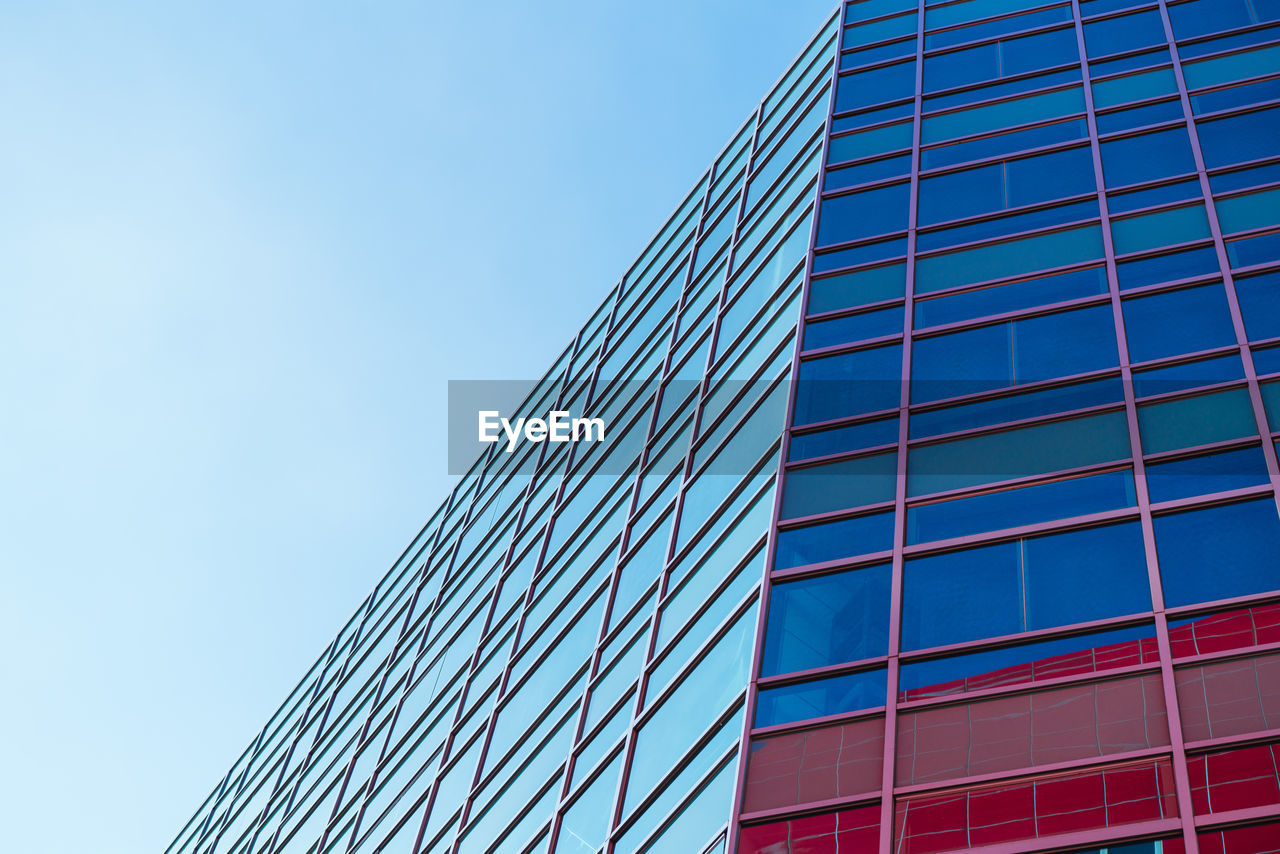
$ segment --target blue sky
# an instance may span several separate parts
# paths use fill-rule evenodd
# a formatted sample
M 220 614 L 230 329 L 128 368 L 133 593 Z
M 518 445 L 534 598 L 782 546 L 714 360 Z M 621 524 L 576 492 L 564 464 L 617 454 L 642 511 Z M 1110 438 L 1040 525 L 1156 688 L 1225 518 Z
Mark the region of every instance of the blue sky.
M 835 4 L 830 0 L 487 3 L 46 3 L 8 5 L 0 32 L 0 96 L 7 131 L 0 138 L 0 559 L 0 680 L 9 765 L 0 787 L 7 851 L 160 852 L 448 490 L 442 411 L 448 379 L 527 378 L 548 364 Z

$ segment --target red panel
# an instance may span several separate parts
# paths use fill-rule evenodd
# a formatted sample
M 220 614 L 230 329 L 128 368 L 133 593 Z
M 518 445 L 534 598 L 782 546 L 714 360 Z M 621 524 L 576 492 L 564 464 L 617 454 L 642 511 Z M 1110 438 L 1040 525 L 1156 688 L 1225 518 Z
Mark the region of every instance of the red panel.
M 1107 826 L 1106 790 L 1102 773 L 1095 773 L 1041 781 L 1036 784 L 1036 811 L 1038 836 L 1046 836 Z
M 968 793 L 963 792 L 904 800 L 897 803 L 895 824 L 897 836 L 896 854 L 933 854 L 937 852 L 963 850 L 968 848 L 968 815 L 967 811 Z
M 1189 757 L 1188 761 L 1192 791 L 1193 806 L 1198 815 L 1264 806 L 1280 803 L 1280 775 L 1277 771 L 1277 763 L 1280 759 L 1280 744 L 1243 747 L 1204 755 Z
M 969 799 L 970 842 L 972 846 L 986 845 L 1032 838 L 1036 836 L 1035 819 L 1035 787 L 1028 782 L 1013 786 L 971 792 Z
M 753 740 L 749 757 L 743 811 L 752 812 L 874 792 L 881 786 L 884 725 L 883 717 Z
M 1280 655 L 1274 655 L 1219 662 L 1175 670 L 1175 683 L 1182 713 L 1184 737 L 1191 742 L 1251 733 L 1280 727 Z
M 1201 833 L 1197 836 L 1201 854 L 1280 854 L 1280 822 L 1269 822 L 1265 824 Z
M 880 811 L 878 804 L 832 813 L 801 817 L 785 821 L 745 827 L 741 829 L 737 851 L 741 854 L 853 854 L 874 849 L 878 846 Z
M 1022 694 L 905 712 L 899 716 L 895 763 L 897 784 L 914 785 L 1139 750 L 1170 744 L 1161 678 L 1154 674 L 1101 683 L 1082 683 L 1030 694 Z

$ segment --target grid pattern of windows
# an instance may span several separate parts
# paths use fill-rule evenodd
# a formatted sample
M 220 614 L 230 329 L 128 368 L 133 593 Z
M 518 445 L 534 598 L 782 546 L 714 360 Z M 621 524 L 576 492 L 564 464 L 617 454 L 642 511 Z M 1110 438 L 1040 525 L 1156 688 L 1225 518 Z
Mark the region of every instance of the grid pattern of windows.
M 1280 852 L 1280 464 L 1280 1 L 1266 0 L 855 0 L 842 3 L 528 397 L 519 415 L 564 408 L 608 416 L 615 439 L 607 446 L 536 445 L 482 456 L 185 827 L 166 854 L 537 852 L 544 854 L 826 854 L 959 851 Z
M 781 482 L 753 688 L 749 696 L 733 847 L 740 854 L 964 851 L 1280 851 L 1280 527 L 1276 431 L 1280 421 L 1280 305 L 1280 3 L 1263 0 L 854 0 L 843 4 L 843 26 Z

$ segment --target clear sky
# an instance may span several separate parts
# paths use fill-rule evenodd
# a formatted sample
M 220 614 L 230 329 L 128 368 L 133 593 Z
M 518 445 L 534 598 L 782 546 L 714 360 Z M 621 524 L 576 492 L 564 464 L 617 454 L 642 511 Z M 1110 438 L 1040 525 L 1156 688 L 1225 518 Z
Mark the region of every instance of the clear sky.
M 7 737 L 0 809 L 7 852 L 159 853 L 447 492 L 442 417 L 447 379 L 534 377 L 554 357 L 820 23 L 835 0 L 650 0 L 646 2 L 242 2 L 70 3 L 8 3 L 0 20 L 0 635 L 0 722 Z

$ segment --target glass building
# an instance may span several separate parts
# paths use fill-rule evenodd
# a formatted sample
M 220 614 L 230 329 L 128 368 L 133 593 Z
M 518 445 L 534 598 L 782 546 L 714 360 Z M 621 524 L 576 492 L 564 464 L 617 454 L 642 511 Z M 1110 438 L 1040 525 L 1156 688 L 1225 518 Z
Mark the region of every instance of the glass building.
M 1252 854 L 1280 851 L 1280 533 L 1276 439 L 1280 425 L 1280 0 L 858 0 L 838 7 L 526 399 L 522 412 L 568 409 L 608 416 L 608 444 L 535 444 L 483 454 L 180 832 L 168 854 L 267 854 L 271 852 L 784 854 L 1080 851 Z

